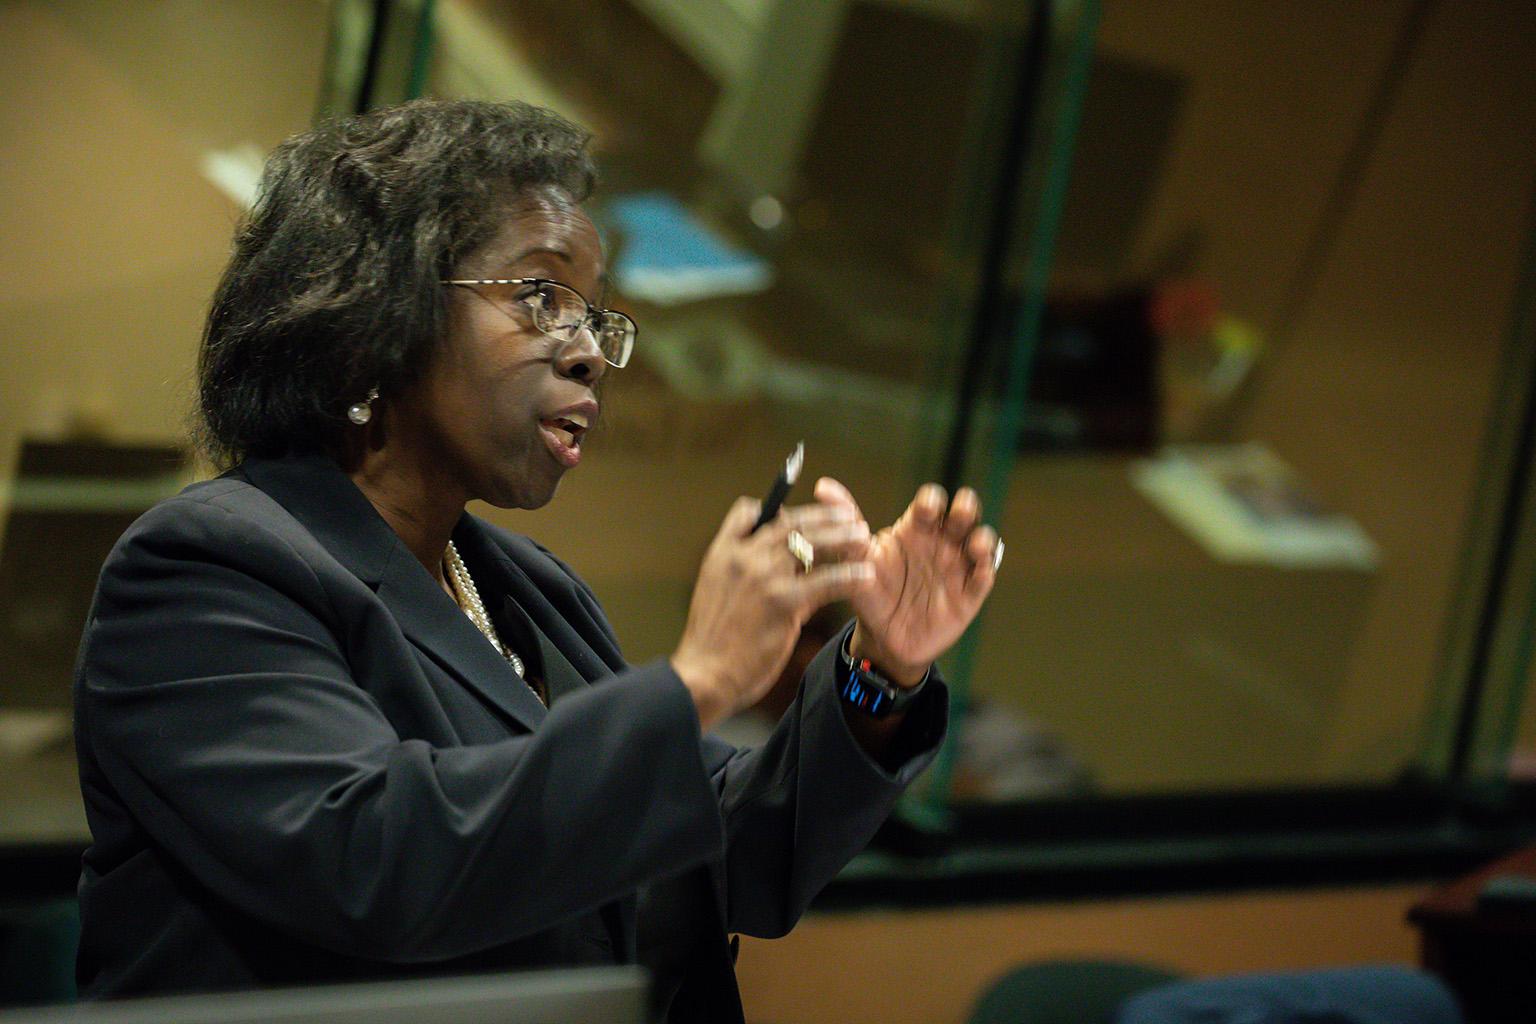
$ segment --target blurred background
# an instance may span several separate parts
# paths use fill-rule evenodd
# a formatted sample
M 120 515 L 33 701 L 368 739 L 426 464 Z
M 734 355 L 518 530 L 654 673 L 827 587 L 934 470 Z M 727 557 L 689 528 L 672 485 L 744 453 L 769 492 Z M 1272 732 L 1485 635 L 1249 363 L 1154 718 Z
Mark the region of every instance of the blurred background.
M 85 833 L 69 743 L 67 685 L 97 566 L 127 522 L 204 471 L 184 447 L 201 319 L 268 149 L 316 119 L 421 95 L 532 100 L 591 127 L 604 179 L 590 207 L 608 242 L 615 305 L 641 324 L 634 362 L 613 380 L 588 461 L 546 511 L 480 513 L 543 542 L 575 566 L 601 596 L 633 662 L 666 655 L 680 634 L 697 559 L 734 496 L 758 493 L 798 439 L 810 474 L 842 478 L 877 525 L 896 516 L 922 480 L 977 486 L 1009 554 L 984 618 L 944 664 L 958 697 L 951 742 L 884 832 L 788 940 L 746 944 L 739 965 L 751 1020 L 962 1021 L 989 980 L 1018 962 L 1117 957 L 1189 974 L 1417 958 L 1419 940 L 1404 915 L 1433 885 L 1536 837 L 1536 701 L 1527 696 L 1536 563 L 1531 509 L 1536 333 L 1536 6 L 1490 0 L 1164 0 L 582 0 L 8 0 L 0 9 L 0 629 L 0 903 L 68 945 L 69 902 Z M 783 706 L 772 701 L 725 728 L 749 739 Z M 914 992 L 898 980 L 925 962 L 933 978 Z

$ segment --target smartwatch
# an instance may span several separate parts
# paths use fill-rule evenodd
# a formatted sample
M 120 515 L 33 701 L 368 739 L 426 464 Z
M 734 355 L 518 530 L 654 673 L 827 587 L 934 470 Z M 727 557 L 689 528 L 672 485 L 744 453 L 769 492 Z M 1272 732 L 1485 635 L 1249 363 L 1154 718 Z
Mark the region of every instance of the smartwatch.
M 903 711 L 915 701 L 926 685 L 932 673 L 931 666 L 915 686 L 903 687 L 879 675 L 874 669 L 869 659 L 853 659 L 850 650 L 852 628 L 846 633 L 840 649 L 841 671 L 838 680 L 838 693 L 845 703 L 874 718 L 883 718 L 895 712 Z

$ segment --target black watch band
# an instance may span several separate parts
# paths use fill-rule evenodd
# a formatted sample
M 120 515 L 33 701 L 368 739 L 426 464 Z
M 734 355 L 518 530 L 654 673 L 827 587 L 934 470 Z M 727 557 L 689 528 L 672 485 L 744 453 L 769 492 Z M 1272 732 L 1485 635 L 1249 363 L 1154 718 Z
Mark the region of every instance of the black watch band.
M 845 633 L 839 652 L 841 670 L 838 679 L 838 694 L 844 702 L 873 718 L 883 718 L 893 713 L 903 711 L 915 701 L 932 675 L 931 666 L 915 686 L 903 687 L 879 675 L 868 659 L 853 659 L 850 650 L 852 628 Z

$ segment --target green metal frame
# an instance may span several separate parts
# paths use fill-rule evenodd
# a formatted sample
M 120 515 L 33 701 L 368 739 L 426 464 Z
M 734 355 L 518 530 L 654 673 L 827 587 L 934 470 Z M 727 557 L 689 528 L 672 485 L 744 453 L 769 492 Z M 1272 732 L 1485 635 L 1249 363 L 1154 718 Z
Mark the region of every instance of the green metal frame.
M 1026 247 L 1021 257 L 1023 303 L 1012 327 L 1012 346 L 1006 354 L 1006 376 L 1000 404 L 975 435 L 987 437 L 985 463 L 976 477 L 984 481 L 979 490 L 984 508 L 1001 509 L 1006 503 L 1018 432 L 1023 421 L 1030 376 L 1039 337 L 1047 285 L 1064 205 L 1100 15 L 1099 0 L 1086 0 L 1068 7 L 1050 23 L 1050 64 L 1034 117 L 1049 130 L 1021 186 L 1035 202 L 1024 205 L 1027 220 L 1022 233 Z M 959 730 L 953 728 L 915 798 L 903 805 L 903 812 L 923 824 L 940 827 L 947 818 L 958 750 Z M 958 722 L 967 712 L 975 662 L 985 623 L 985 611 L 966 632 L 944 664 L 946 679 L 951 683 L 952 717 Z
M 368 109 L 418 98 L 423 94 L 429 72 L 434 34 L 436 0 L 334 0 L 316 120 L 360 112 Z

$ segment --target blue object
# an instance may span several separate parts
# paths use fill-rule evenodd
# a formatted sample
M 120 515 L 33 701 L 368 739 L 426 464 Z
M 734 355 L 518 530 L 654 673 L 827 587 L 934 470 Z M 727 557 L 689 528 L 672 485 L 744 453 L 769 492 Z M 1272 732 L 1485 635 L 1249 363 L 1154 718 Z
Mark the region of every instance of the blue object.
M 719 238 L 676 199 L 665 192 L 653 191 L 619 196 L 605 205 L 606 217 L 624 236 L 612 270 L 616 285 L 628 297 L 661 305 L 671 305 L 714 297 L 758 292 L 767 289 L 773 282 L 772 270 L 764 260 Z
M 1150 989 L 1125 1001 L 1114 1024 L 1462 1024 L 1463 1016 L 1453 995 L 1438 979 L 1424 972 L 1391 964 L 1299 972 L 1254 974 L 1179 982 Z

